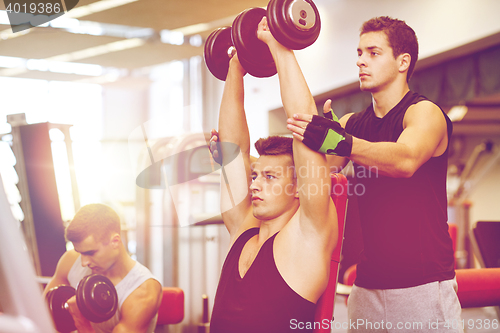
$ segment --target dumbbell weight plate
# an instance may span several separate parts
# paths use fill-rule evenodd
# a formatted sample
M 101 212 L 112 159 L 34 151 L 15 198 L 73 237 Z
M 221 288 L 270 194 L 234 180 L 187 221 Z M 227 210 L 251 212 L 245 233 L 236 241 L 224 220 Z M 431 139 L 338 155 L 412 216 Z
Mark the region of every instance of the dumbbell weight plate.
M 267 17 L 269 29 L 278 42 L 291 49 L 298 50 L 308 47 L 315 42 L 319 35 L 321 27 L 321 23 L 319 13 L 315 5 L 312 0 L 271 0 L 268 5 L 267 10 Z
M 217 78 L 225 82 L 228 72 L 230 58 L 227 51 L 233 46 L 231 35 L 231 27 L 223 27 L 212 32 L 206 40 L 204 48 L 204 56 L 207 67 L 212 74 Z
M 259 8 L 250 8 L 240 13 L 233 22 L 232 29 L 232 37 L 233 43 L 237 51 L 238 57 L 243 67 L 250 75 L 261 78 L 266 77 L 271 77 L 277 73 L 276 67 L 274 61 L 267 45 L 257 38 L 257 31 L 258 25 L 261 20 L 266 14 L 266 10 Z
M 76 292 L 76 300 L 81 313 L 91 322 L 98 323 L 108 320 L 114 316 L 118 306 L 118 299 L 115 287 L 109 279 L 103 275 L 94 274 L 84 277 L 78 284 Z
M 75 290 L 72 286 L 61 285 L 50 290 L 46 295 L 46 299 L 48 304 L 49 310 L 52 315 L 55 326 L 57 331 L 63 333 L 68 333 L 76 330 L 76 327 L 73 318 L 69 312 L 64 306 L 67 301 L 73 296 L 75 295 Z

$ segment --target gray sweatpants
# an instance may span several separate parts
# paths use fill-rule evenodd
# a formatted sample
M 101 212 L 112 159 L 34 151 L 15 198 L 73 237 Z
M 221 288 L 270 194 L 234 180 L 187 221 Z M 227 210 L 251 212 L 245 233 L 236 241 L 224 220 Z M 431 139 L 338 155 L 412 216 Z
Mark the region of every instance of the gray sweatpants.
M 456 279 L 439 282 L 434 282 L 414 287 L 398 289 L 366 289 L 354 285 L 348 299 L 348 309 L 349 327 L 348 332 L 401 332 L 408 333 L 413 332 L 446 333 L 462 333 L 461 308 L 456 292 L 457 288 Z

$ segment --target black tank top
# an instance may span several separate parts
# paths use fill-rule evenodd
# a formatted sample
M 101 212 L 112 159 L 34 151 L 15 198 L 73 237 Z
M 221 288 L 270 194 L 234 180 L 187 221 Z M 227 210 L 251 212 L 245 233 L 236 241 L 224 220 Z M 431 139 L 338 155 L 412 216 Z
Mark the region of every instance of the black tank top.
M 355 179 L 355 191 L 359 204 L 359 213 L 362 230 L 364 249 L 357 269 L 356 286 L 372 289 L 387 289 L 411 287 L 431 282 L 452 279 L 455 275 L 452 242 L 448 232 L 446 184 L 448 149 L 440 156 L 431 158 L 425 163 L 409 178 L 395 178 L 379 175 L 374 168 L 366 168 L 354 163 Z M 409 106 L 428 99 L 410 90 L 399 103 L 382 118 L 375 117 L 372 105 L 363 112 L 352 115 L 346 125 L 346 131 L 356 137 L 373 142 L 396 142 L 403 130 L 403 118 Z M 449 138 L 451 137 L 452 123 L 443 111 L 447 124 Z
M 273 250 L 273 245 L 276 234 L 269 238 L 263 245 L 251 266 L 242 279 L 238 267 L 241 252 L 246 242 L 260 231 L 257 227 L 246 231 L 238 238 L 231 248 L 224 263 L 215 298 L 210 327 L 210 333 L 266 333 L 295 332 L 298 323 L 313 323 L 316 305 L 300 296 L 288 286 L 281 276 L 274 261 Z M 301 330 L 301 332 L 311 332 L 311 330 Z

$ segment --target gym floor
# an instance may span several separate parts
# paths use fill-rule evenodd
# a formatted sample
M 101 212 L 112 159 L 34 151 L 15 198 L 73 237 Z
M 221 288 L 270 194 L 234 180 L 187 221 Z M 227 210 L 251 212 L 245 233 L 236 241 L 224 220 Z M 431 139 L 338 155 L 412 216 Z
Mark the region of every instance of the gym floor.
M 496 333 L 500 332 L 500 322 L 495 307 L 484 307 L 480 308 L 470 308 L 462 309 L 462 318 L 464 325 L 464 333 Z M 345 300 L 345 296 L 337 295 L 335 299 L 334 317 L 335 319 L 333 325 L 332 333 L 344 333 L 348 331 L 345 328 L 348 321 L 347 312 L 347 308 Z M 497 328 L 492 328 L 491 324 L 496 319 Z

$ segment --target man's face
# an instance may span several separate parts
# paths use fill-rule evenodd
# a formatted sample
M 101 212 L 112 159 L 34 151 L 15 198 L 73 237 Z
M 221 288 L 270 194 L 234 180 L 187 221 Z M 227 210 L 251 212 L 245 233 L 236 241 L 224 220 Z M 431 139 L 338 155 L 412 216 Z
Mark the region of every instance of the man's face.
M 385 32 L 381 31 L 369 32 L 361 35 L 358 48 L 358 58 L 357 65 L 359 69 L 360 90 L 365 91 L 376 92 L 384 89 L 394 81 L 398 73 L 398 60 L 394 58 L 393 50 L 390 46 Z
M 296 184 L 296 180 L 294 177 L 294 168 L 292 162 L 292 158 L 288 155 L 283 155 L 267 156 L 265 155 L 258 158 L 256 162 L 252 164 L 252 183 L 250 187 L 252 198 L 253 215 L 260 220 L 267 220 L 275 218 L 281 215 L 293 206 L 293 201 L 298 200 Z
M 96 241 L 93 235 L 90 235 L 82 241 L 73 243 L 75 251 L 79 252 L 81 254 L 82 266 L 87 267 L 91 269 L 93 274 L 102 274 L 113 264 L 114 256 L 114 250 L 111 241 L 106 244 Z

